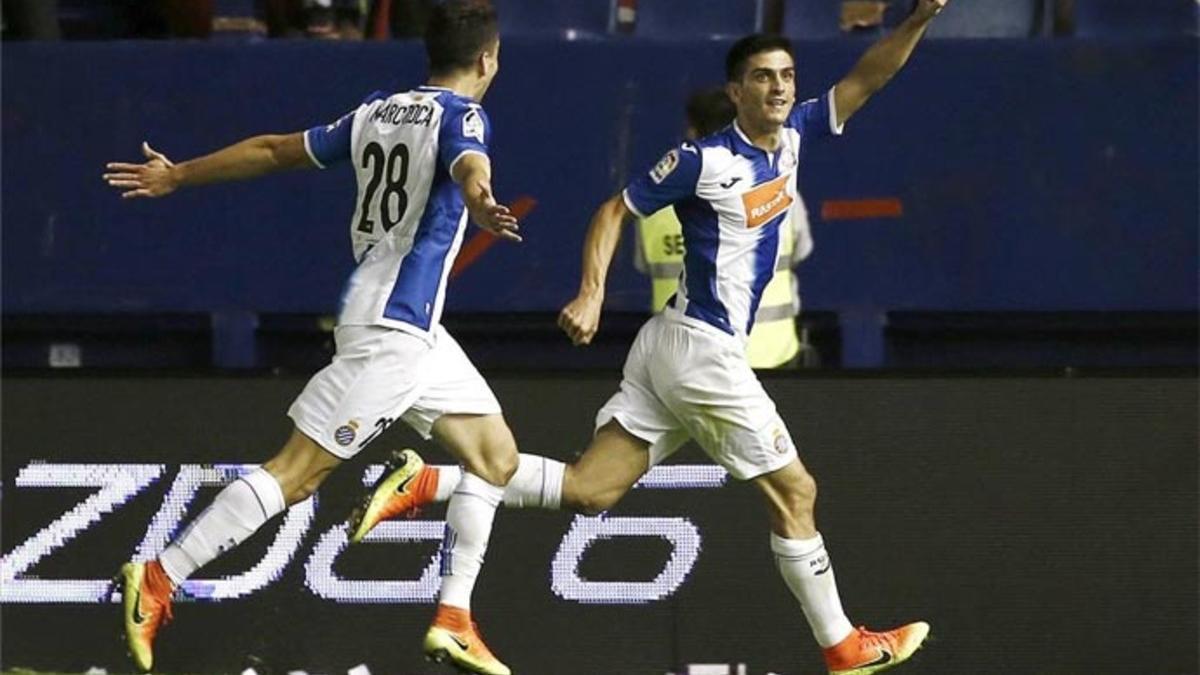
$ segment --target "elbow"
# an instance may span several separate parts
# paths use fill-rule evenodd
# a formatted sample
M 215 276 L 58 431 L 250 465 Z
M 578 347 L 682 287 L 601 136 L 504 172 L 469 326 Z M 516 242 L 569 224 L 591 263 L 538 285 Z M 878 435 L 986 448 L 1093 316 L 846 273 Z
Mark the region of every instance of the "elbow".
M 271 164 L 275 170 L 294 168 L 306 166 L 308 162 L 307 150 L 305 150 L 303 136 L 299 134 L 294 136 L 282 135 L 264 135 L 256 138 L 257 143 L 270 159 Z
M 624 195 L 623 191 L 617 193 L 606 202 L 603 209 L 609 216 L 612 220 L 621 223 L 635 215 L 629 208 L 625 201 Z

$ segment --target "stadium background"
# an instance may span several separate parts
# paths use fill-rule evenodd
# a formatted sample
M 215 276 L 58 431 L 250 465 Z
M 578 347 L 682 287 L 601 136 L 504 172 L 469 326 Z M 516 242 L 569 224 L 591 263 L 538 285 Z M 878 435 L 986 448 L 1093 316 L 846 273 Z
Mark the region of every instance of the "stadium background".
M 935 640 L 908 670 L 915 673 L 1200 673 L 1197 651 L 1197 44 L 1193 1 L 1136 3 L 1144 17 L 1094 22 L 1104 0 L 1076 0 L 1081 20 L 1071 37 L 1013 18 L 1049 3 L 953 0 L 944 29 L 921 45 L 906 69 L 851 122 L 843 139 L 810 148 L 801 178 L 818 246 L 800 272 L 808 327 L 823 367 L 763 375 L 823 488 L 818 519 L 834 553 L 843 596 L 853 620 L 878 625 L 920 617 L 933 623 Z M 115 607 L 96 602 L 46 602 L 28 590 L 102 579 L 134 553 L 183 467 L 260 462 L 286 434 L 285 405 L 329 355 L 328 318 L 351 263 L 345 236 L 354 180 L 346 168 L 187 191 L 160 202 L 122 203 L 98 178 L 105 160 L 132 159 L 143 138 L 173 157 L 188 157 L 255 133 L 295 130 L 334 119 L 373 90 L 406 87 L 424 76 L 420 46 L 406 41 L 343 43 L 216 36 L 210 41 L 3 42 L 3 357 L 0 666 L 80 672 L 93 664 L 124 671 Z M 629 232 L 611 274 L 601 343 L 574 350 L 553 329 L 553 315 L 574 290 L 583 231 L 590 210 L 679 137 L 685 94 L 719 80 L 724 50 L 748 3 L 709 2 L 654 31 L 647 12 L 673 3 L 641 0 L 644 25 L 627 36 L 604 24 L 568 37 L 562 29 L 591 15 L 509 0 L 500 77 L 485 102 L 494 126 L 498 194 L 530 206 L 522 246 L 475 244 L 481 254 L 452 281 L 447 323 L 491 379 L 524 449 L 566 459 L 585 443 L 594 411 L 615 387 L 624 351 L 649 302 L 648 281 L 634 270 Z M 744 486 L 638 489 L 609 518 L 688 519 L 702 541 L 693 566 L 665 598 L 641 604 L 583 604 L 553 591 L 551 564 L 578 523 L 568 514 L 502 512 L 477 602 L 489 640 L 521 673 L 653 675 L 704 663 L 747 664 L 749 674 L 817 672 L 821 665 L 802 618 L 771 565 L 758 499 Z M 328 482 L 279 577 L 244 598 L 182 603 L 160 643 L 165 672 L 238 672 L 253 654 L 278 671 L 338 672 L 362 662 L 378 673 L 427 673 L 415 650 L 431 605 L 339 603 L 320 596 L 305 580 L 314 549 L 349 509 L 375 448 Z M 64 544 L 15 572 L 16 554 L 99 487 L 41 487 L 29 476 L 72 472 L 66 465 L 156 466 L 156 477 Z M 801 96 L 818 95 L 850 67 L 872 36 L 792 26 L 808 2 L 772 3 L 797 40 Z M 578 576 L 593 581 L 648 581 L 680 554 L 659 535 L 600 540 L 580 559 Z M 350 579 L 417 579 L 436 548 L 430 541 L 374 545 L 338 557 L 333 572 Z M 257 564 L 280 527 L 274 524 L 210 572 L 233 576 Z M 417 445 L 440 462 L 445 456 L 397 428 L 379 446 Z M 708 477 L 704 456 L 693 449 L 678 459 Z

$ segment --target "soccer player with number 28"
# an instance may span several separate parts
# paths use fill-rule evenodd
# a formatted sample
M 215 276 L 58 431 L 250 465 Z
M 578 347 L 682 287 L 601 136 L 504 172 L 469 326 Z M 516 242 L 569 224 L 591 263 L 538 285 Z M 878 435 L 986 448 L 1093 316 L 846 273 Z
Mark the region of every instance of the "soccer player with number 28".
M 335 335 L 337 351 L 332 363 L 314 376 L 288 411 L 295 425 L 289 440 L 272 460 L 230 484 L 154 561 L 126 563 L 117 579 L 123 596 L 127 643 L 139 668 L 152 668 L 154 634 L 171 616 L 171 596 L 176 587 L 200 567 L 236 545 L 290 505 L 309 497 L 336 466 L 355 455 L 397 417 L 449 449 L 465 466 L 463 480 L 452 487 L 442 550 L 442 583 L 436 616 L 423 645 L 428 657 L 483 675 L 508 675 L 509 669 L 492 655 L 479 636 L 470 615 L 470 597 L 484 557 L 497 505 L 518 461 L 515 443 L 492 391 L 440 322 L 449 270 L 460 247 L 467 218 L 502 237 L 520 242 L 516 218 L 492 197 L 488 119 L 479 104 L 498 70 L 499 40 L 495 10 L 484 0 L 449 0 L 434 8 L 425 37 L 430 69 L 428 85 L 398 94 L 375 93 L 334 123 L 294 134 L 251 138 L 201 158 L 176 164 L 144 145 L 144 164 L 111 163 L 104 178 L 127 198 L 162 197 L 182 186 L 250 178 L 284 169 L 321 167 L 350 160 L 357 171 L 358 195 L 350 231 L 357 267 L 346 287 Z
M 593 217 L 584 245 L 583 272 L 579 294 L 561 311 L 559 323 L 577 345 L 590 343 L 598 328 L 607 272 L 625 220 L 673 205 L 683 227 L 685 254 L 679 289 L 665 309 L 642 328 L 629 353 L 620 389 L 598 413 L 594 440 L 579 460 L 570 466 L 525 454 L 504 495 L 505 504 L 599 512 L 613 506 L 648 470 L 692 438 L 735 478 L 752 481 L 764 494 L 770 515 L 771 545 L 780 573 L 800 604 L 833 675 L 866 675 L 888 669 L 910 658 L 928 636 L 929 625 L 920 621 L 881 633 L 853 627 L 842 608 L 829 556 L 813 519 L 817 483 L 803 466 L 782 419 L 745 359 L 745 343 L 763 291 L 775 271 L 780 227 L 787 227 L 789 210 L 798 198 L 796 175 L 802 145 L 841 133 L 845 122 L 906 63 L 917 43 L 948 0 L 920 0 L 910 18 L 868 50 L 849 74 L 820 98 L 795 105 L 795 63 L 787 38 L 754 34 L 732 45 L 726 60 L 727 91 L 738 109 L 735 122 L 720 132 L 673 149 L 650 171 L 603 204 Z M 399 491 L 385 478 L 351 524 L 351 540 L 358 540 L 379 520 L 435 499 L 456 479 L 455 470 L 421 467 L 416 478 Z M 404 462 L 392 475 L 407 475 L 421 460 L 406 450 Z

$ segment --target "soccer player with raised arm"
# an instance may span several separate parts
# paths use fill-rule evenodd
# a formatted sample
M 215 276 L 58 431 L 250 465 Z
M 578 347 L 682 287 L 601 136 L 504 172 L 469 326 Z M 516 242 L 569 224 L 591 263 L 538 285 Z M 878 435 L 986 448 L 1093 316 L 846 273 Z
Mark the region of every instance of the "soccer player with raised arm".
M 795 65 L 789 40 L 780 36 L 752 35 L 733 44 L 726 59 L 727 90 L 738 111 L 734 123 L 719 132 L 670 150 L 652 169 L 600 206 L 592 219 L 584 246 L 582 279 L 577 297 L 562 310 L 558 322 L 576 344 L 589 344 L 598 329 L 607 274 L 624 221 L 673 205 L 683 228 L 685 255 L 677 294 L 640 331 L 627 358 L 619 391 L 598 411 L 594 440 L 572 466 L 524 453 L 503 497 L 506 505 L 572 509 L 593 514 L 609 509 L 651 468 L 692 438 L 736 479 L 751 481 L 763 492 L 769 511 L 771 548 L 781 575 L 801 606 L 832 675 L 866 675 L 888 669 L 910 658 L 928 636 L 929 624 L 917 622 L 879 633 L 852 625 L 842 607 L 829 555 L 813 518 L 817 484 L 802 463 L 783 420 L 747 362 L 744 347 L 765 287 L 773 276 L 780 234 L 797 199 L 797 170 L 803 146 L 841 133 L 847 120 L 905 64 L 930 23 L 949 0 L 921 0 L 903 24 L 872 46 L 846 77 L 820 97 L 795 105 Z M 438 498 L 459 479 L 457 470 L 423 467 L 402 491 L 384 479 L 368 498 L 367 508 L 351 522 L 351 541 L 358 541 L 379 521 Z M 404 468 L 421 462 L 411 450 L 403 452 Z
M 170 616 L 173 590 L 199 568 L 242 541 L 289 506 L 309 497 L 335 467 L 354 456 L 395 419 L 402 419 L 425 437 L 433 437 L 462 462 L 466 473 L 451 489 L 442 554 L 442 582 L 436 615 L 423 643 L 426 655 L 467 671 L 487 675 L 508 675 L 511 671 L 491 653 L 476 631 L 470 612 L 471 594 L 484 557 L 498 503 L 518 461 L 515 443 L 494 394 L 441 322 L 448 273 L 462 241 L 468 217 L 499 236 L 519 241 L 516 218 L 493 198 L 488 146 L 492 130 L 480 103 L 498 71 L 499 41 L 495 11 L 483 0 L 449 0 L 434 8 L 425 37 L 430 74 L 426 85 L 398 93 L 375 92 L 337 121 L 298 133 L 252 137 L 206 156 L 176 164 L 144 145 L 145 164 L 111 163 L 103 178 L 129 198 L 165 196 L 180 187 L 251 178 L 276 171 L 353 162 L 359 187 L 349 231 L 357 266 L 346 287 L 335 333 L 336 355 L 307 385 L 288 411 L 295 428 L 282 450 L 259 468 L 231 483 L 154 561 L 124 564 L 117 580 L 122 593 L 127 643 L 139 668 L 153 667 L 153 639 Z M 402 466 L 389 477 L 400 482 L 407 477 Z

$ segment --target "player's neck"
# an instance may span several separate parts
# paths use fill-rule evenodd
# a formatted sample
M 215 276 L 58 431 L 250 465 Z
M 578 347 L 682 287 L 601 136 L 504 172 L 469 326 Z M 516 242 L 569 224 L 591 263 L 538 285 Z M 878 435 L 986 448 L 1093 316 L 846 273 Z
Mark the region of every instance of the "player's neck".
M 481 98 L 485 87 L 478 78 L 450 74 L 452 75 L 433 75 L 428 78 L 427 85 L 429 86 L 446 88 L 460 95 L 471 98 L 477 101 Z
M 773 124 L 758 126 L 739 117 L 736 121 L 737 126 L 752 145 L 768 152 L 777 151 L 781 143 L 780 139 L 782 126 Z

